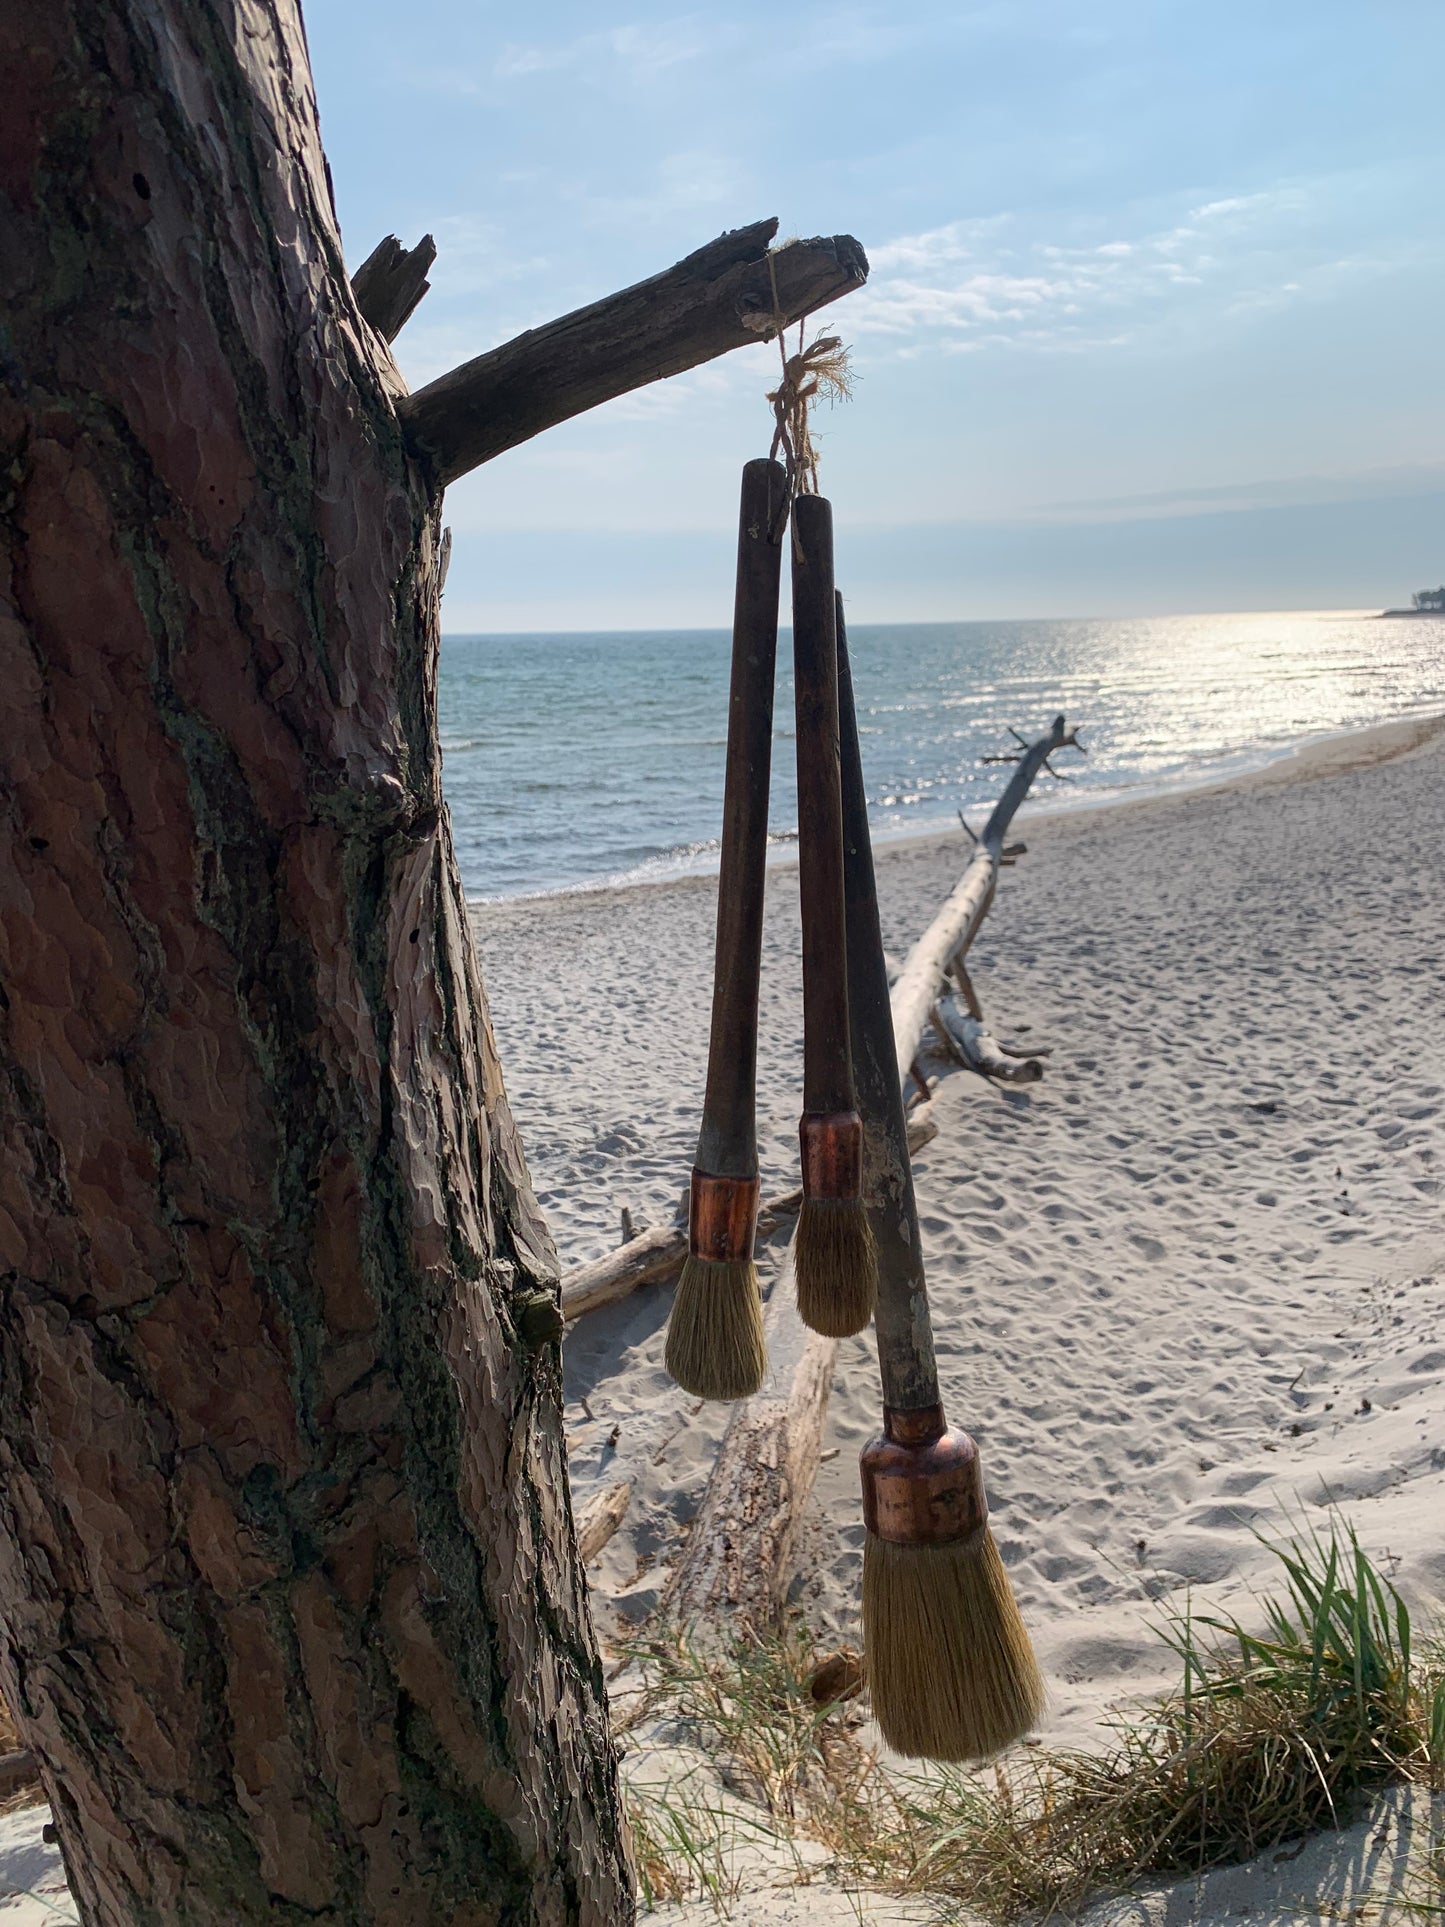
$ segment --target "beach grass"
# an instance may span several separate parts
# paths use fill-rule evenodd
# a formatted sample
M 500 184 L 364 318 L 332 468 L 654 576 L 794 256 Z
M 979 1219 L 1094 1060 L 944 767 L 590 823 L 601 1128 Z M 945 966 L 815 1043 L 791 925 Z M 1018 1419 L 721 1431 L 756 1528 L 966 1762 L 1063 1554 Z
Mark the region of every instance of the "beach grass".
M 1351 1912 L 1351 1919 L 1361 1921 L 1389 1910 L 1391 1916 L 1402 1915 L 1427 1924 L 1445 1922 L 1445 1833 L 1434 1833 L 1423 1847 L 1412 1850 L 1401 1883 L 1388 1892 L 1369 1891 Z
M 723 1807 L 681 1786 L 632 1791 L 627 1801 L 639 1895 L 649 1912 L 662 1902 L 700 1896 L 718 1906 L 736 1893 L 738 1884 L 730 1862 L 729 1850 L 732 1818 Z
M 883 1768 L 865 1744 L 859 1703 L 816 1705 L 810 1687 L 817 1660 L 802 1629 L 705 1650 L 689 1640 L 661 1635 L 637 1650 L 647 1686 L 637 1715 L 663 1712 L 703 1738 L 730 1788 L 756 1802 L 770 1818 L 825 1847 L 834 1879 L 933 1899 L 943 1910 L 1005 1923 L 1072 1913 L 1096 1895 L 1244 1861 L 1274 1846 L 1354 1822 L 1372 1794 L 1399 1783 L 1445 1788 L 1445 1650 L 1417 1635 L 1405 1604 L 1346 1526 L 1274 1546 L 1285 1581 L 1280 1598 L 1262 1601 L 1250 1624 L 1178 1612 L 1159 1629 L 1181 1664 L 1179 1686 L 1131 1711 L 1101 1752 L 1018 1750 L 990 1767 L 900 1773 Z M 1424 1878 L 1420 1906 L 1439 1909 L 1440 1887 Z

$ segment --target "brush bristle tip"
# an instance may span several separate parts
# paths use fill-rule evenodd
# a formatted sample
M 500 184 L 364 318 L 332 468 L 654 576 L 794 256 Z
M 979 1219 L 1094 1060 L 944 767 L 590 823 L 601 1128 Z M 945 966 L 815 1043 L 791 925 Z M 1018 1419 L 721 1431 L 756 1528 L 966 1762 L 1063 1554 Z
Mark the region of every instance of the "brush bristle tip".
M 852 1336 L 864 1330 L 873 1316 L 877 1291 L 877 1256 L 871 1227 L 863 1201 L 804 1198 L 792 1252 L 799 1315 L 805 1324 L 821 1335 L 838 1338 Z
M 675 1382 L 692 1396 L 708 1400 L 731 1401 L 751 1396 L 761 1387 L 767 1365 L 756 1267 L 752 1261 L 717 1262 L 690 1255 L 679 1279 L 667 1332 L 664 1364 Z
M 951 1761 L 987 1759 L 1024 1735 L 1040 1719 L 1045 1688 L 993 1536 L 986 1525 L 965 1541 L 943 1546 L 899 1546 L 869 1534 L 865 1543 L 863 1609 L 866 1661 L 874 1713 L 888 1746 L 906 1757 Z

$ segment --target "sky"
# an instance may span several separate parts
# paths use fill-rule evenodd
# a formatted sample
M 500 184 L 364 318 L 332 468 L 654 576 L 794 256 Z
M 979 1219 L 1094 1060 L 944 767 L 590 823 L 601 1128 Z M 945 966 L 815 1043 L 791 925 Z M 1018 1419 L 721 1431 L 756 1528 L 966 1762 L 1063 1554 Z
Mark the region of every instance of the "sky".
M 776 214 L 783 234 L 855 234 L 872 262 L 869 285 L 819 315 L 852 346 L 854 400 L 820 415 L 823 488 L 835 505 L 839 578 L 857 621 L 1385 606 L 1445 577 L 1445 125 L 1440 106 L 1445 0 L 1008 0 L 1003 4 L 778 5 L 502 4 L 470 0 L 308 0 L 306 26 L 348 261 L 354 268 L 385 233 L 437 239 L 431 291 L 395 346 L 413 388 L 525 329 L 661 270 L 727 228 Z M 738 471 L 768 446 L 776 347 L 759 345 L 596 410 L 498 458 L 447 491 L 454 545 L 443 622 L 452 632 L 722 626 L 729 621 Z

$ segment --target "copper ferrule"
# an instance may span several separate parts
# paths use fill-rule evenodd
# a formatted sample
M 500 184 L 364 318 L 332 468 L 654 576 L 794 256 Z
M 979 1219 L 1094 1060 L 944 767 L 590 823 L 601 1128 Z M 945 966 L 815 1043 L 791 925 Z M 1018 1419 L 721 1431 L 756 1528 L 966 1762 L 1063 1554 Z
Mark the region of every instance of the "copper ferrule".
M 694 1168 L 691 1179 L 689 1213 L 689 1251 L 694 1256 L 716 1263 L 746 1262 L 752 1259 L 759 1191 L 759 1178 L 717 1177 Z
M 799 1127 L 804 1197 L 812 1199 L 842 1200 L 855 1199 L 861 1195 L 863 1138 L 861 1118 L 856 1111 L 803 1114 Z
M 953 1544 L 972 1535 L 986 1523 L 988 1511 L 979 1456 L 974 1440 L 960 1429 L 947 1427 L 941 1405 L 907 1413 L 885 1408 L 883 1434 L 864 1448 L 861 1459 L 864 1519 L 869 1532 L 890 1543 L 917 1546 Z

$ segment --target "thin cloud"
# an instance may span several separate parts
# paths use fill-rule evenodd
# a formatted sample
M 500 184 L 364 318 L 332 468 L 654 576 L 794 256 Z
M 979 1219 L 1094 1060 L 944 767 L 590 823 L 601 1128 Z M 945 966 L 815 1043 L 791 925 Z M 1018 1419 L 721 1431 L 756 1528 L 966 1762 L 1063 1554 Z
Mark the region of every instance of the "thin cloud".
M 633 24 L 592 32 L 563 43 L 507 44 L 498 56 L 493 70 L 498 79 L 513 80 L 578 68 L 646 83 L 708 52 L 712 38 L 695 17 L 686 16 L 645 26 Z
M 1187 487 L 1114 496 L 1043 503 L 1021 513 L 1021 519 L 1104 520 L 1164 517 L 1241 509 L 1397 499 L 1445 492 L 1445 461 L 1425 461 L 1412 464 Z
M 1119 346 L 1202 313 L 1236 315 L 1282 305 L 1336 285 L 1366 264 L 1319 251 L 1308 232 L 1315 201 L 1307 187 L 1292 183 L 1245 195 L 1217 198 L 1186 208 L 1172 224 L 1136 235 L 1079 243 L 1029 236 L 1022 216 L 1012 214 L 957 222 L 895 240 L 873 251 L 874 272 L 869 287 L 853 300 L 850 317 L 858 334 L 891 339 L 900 350 L 913 338 L 927 335 L 942 352 L 975 352 L 984 347 L 1028 347 L 1045 350 Z

